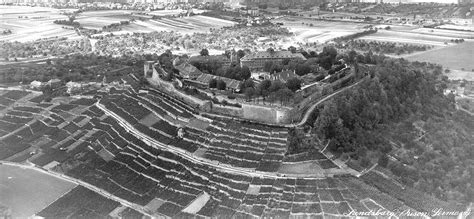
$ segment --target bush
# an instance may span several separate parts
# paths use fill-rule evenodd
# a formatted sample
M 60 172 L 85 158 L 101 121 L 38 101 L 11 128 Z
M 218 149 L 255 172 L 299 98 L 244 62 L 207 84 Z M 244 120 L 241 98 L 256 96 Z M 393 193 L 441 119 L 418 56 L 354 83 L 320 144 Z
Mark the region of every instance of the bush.
M 217 80 L 215 79 L 211 79 L 209 82 L 209 88 L 216 88 L 217 86 Z
M 225 90 L 226 88 L 226 83 L 222 80 L 218 80 L 216 83 L 216 88 L 219 90 Z
M 231 99 L 235 99 L 236 97 L 236 95 L 232 93 L 228 95 L 228 98 Z

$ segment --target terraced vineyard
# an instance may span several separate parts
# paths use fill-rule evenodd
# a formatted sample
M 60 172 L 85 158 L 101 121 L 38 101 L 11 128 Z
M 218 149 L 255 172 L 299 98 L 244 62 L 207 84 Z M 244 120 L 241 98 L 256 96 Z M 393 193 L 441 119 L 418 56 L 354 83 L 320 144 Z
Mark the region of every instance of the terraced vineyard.
M 199 115 L 195 109 L 157 90 L 152 89 L 139 93 L 129 90 L 95 93 L 94 98 L 66 98 L 48 103 L 41 102 L 42 96 L 24 91 L 1 91 L 0 102 L 0 160 L 26 164 L 31 163 L 37 167 L 75 179 L 94 187 L 99 194 L 79 186 L 37 214 L 46 217 L 60 217 L 67 215 L 102 217 L 114 215 L 184 217 L 313 217 L 318 218 L 347 216 L 350 212 L 409 209 L 413 211 L 426 211 L 426 205 L 419 205 L 410 200 L 405 204 L 405 196 L 396 194 L 404 191 L 384 188 L 389 183 L 382 181 L 377 184 L 367 183 L 366 178 L 377 179 L 382 176 L 369 175 L 361 178 L 347 174 L 315 175 L 282 174 L 278 172 L 281 165 L 308 160 L 286 157 L 288 130 L 281 127 L 273 127 L 204 115 Z M 318 154 L 315 161 L 323 170 L 340 168 L 322 154 Z M 443 206 L 449 205 L 436 199 L 436 204 Z M 86 204 L 87 197 L 94 201 Z M 92 203 L 101 201 L 102 205 Z

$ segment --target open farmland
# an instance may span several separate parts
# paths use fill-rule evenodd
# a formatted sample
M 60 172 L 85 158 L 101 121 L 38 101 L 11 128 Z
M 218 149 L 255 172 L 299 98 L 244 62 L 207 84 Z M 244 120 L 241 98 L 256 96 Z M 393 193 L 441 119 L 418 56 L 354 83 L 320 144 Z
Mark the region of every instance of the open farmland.
M 405 58 L 411 61 L 418 61 L 436 63 L 441 65 L 446 68 L 457 70 L 461 70 L 470 71 L 474 69 L 474 64 L 473 60 L 474 54 L 474 41 L 466 41 L 466 42 L 456 45 L 443 48 L 436 50 L 419 53 L 412 55 L 406 56 Z M 469 74 L 474 74 L 474 71 Z
M 390 42 L 403 43 L 418 44 L 422 44 L 436 46 L 446 46 L 445 42 L 449 44 L 451 39 L 458 39 L 462 37 L 453 37 L 447 36 L 433 35 L 429 33 L 422 33 L 415 31 L 405 31 L 379 30 L 378 32 L 370 35 L 362 37 L 358 39 L 368 40 L 383 41 Z
M 75 187 L 75 184 L 31 169 L 26 169 L 15 166 L 5 164 L 0 166 L 0 205 L 9 207 L 12 211 L 13 218 L 26 218 L 38 212 Z
M 346 22 L 334 22 L 313 20 L 309 19 L 295 18 L 283 18 L 272 21 L 275 23 L 283 23 L 283 27 L 285 27 L 295 34 L 295 37 L 298 42 L 306 43 L 307 42 L 314 42 L 323 43 L 331 40 L 335 38 L 345 36 L 359 32 L 363 31 L 363 24 L 357 24 Z
M 174 10 L 158 10 L 147 13 L 150 15 L 163 16 L 175 16 L 182 15 L 187 13 L 187 10 L 180 9 L 176 9 Z M 193 13 L 196 14 L 200 14 L 204 12 L 206 12 L 206 10 L 194 9 L 193 8 Z
M 60 10 L 56 9 L 36 7 L 34 8 L 30 7 L 4 6 L 0 6 L 0 29 L 10 29 L 13 34 L 5 35 L 0 35 L 0 40 L 18 41 L 20 42 L 31 41 L 43 38 L 60 37 L 67 37 L 74 38 L 78 37 L 74 30 L 63 29 L 61 25 L 57 25 L 52 22 L 55 20 L 67 19 L 67 16 L 60 14 Z M 20 15 L 23 18 L 19 18 Z
M 141 32 L 166 31 L 174 31 L 185 34 L 191 34 L 197 32 L 203 33 L 208 31 L 210 27 L 214 28 L 218 28 L 226 26 L 231 26 L 235 24 L 235 22 L 199 15 L 187 17 L 177 18 L 163 18 L 155 20 L 140 21 L 138 20 L 134 22 L 129 25 L 121 27 L 123 31 L 137 32 Z
M 131 19 L 133 11 L 113 10 L 109 11 L 88 11 L 81 13 L 76 17 L 76 21 L 80 23 L 84 28 L 101 30 L 103 26 L 106 26 L 115 23 L 120 23 L 120 21 L 127 21 Z
M 0 35 L 0 40 L 15 41 L 23 42 L 27 41 L 31 41 L 43 38 L 58 37 L 79 38 L 74 30 L 61 28 L 63 26 L 52 23 L 56 20 L 68 20 L 67 16 L 60 13 L 67 10 L 62 10 L 49 8 L 16 6 L 0 6 L 0 30 L 10 29 L 13 33 L 8 35 Z M 156 20 L 149 20 L 143 21 L 137 20 L 129 25 L 125 25 L 121 26 L 123 33 L 163 31 L 175 31 L 186 34 L 191 34 L 195 32 L 207 32 L 211 27 L 216 28 L 235 25 L 235 22 L 199 15 L 196 16 L 171 18 L 164 18 Z M 109 10 L 105 11 L 87 11 L 79 14 L 76 19 L 84 28 L 100 30 L 105 26 L 122 21 L 128 21 L 133 18 L 134 11 L 116 10 Z M 158 11 L 150 14 L 158 14 L 158 16 L 173 15 L 175 11 Z
M 215 28 L 219 28 L 225 26 L 231 26 L 235 24 L 235 22 L 220 19 L 201 15 L 197 15 L 188 17 L 167 18 L 163 17 L 159 19 L 152 19 L 143 21 L 138 19 L 128 25 L 121 26 L 122 31 L 130 33 L 137 32 L 142 32 L 146 33 L 156 31 L 175 31 L 183 33 L 206 32 L 212 27 Z M 134 11 L 113 10 L 111 11 L 90 11 L 81 13 L 77 18 L 77 20 L 83 27 L 93 29 L 100 29 L 104 26 L 132 19 Z M 164 11 L 160 11 L 160 16 L 169 15 Z M 149 14 L 157 14 L 153 12 Z

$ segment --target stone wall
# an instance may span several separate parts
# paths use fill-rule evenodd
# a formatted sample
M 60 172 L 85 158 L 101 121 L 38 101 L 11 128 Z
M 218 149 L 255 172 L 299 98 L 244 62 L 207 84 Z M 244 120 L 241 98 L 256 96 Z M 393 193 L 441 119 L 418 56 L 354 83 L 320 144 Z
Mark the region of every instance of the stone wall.
M 243 104 L 242 106 L 243 112 L 243 118 L 262 122 L 278 124 L 281 124 L 286 122 L 287 115 L 288 109 L 283 109 L 272 107 L 268 107 L 252 105 Z
M 289 109 L 279 108 L 273 107 L 259 106 L 247 104 L 242 104 L 242 108 L 236 107 L 225 106 L 217 104 L 213 104 L 211 101 L 207 101 L 199 99 L 181 92 L 175 88 L 171 82 L 163 81 L 159 76 L 158 72 L 153 67 L 153 73 L 152 77 L 147 78 L 150 84 L 156 87 L 172 96 L 185 102 L 189 105 L 196 108 L 201 111 L 211 113 L 251 120 L 259 122 L 274 124 L 282 124 L 287 123 L 287 120 Z

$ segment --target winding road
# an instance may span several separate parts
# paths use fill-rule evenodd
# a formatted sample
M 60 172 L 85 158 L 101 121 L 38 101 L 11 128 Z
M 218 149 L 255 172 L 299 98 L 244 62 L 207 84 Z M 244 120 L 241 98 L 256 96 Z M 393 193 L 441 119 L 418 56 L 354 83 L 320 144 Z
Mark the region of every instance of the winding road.
M 302 126 L 306 123 L 314 109 L 322 103 L 333 97 L 338 94 L 347 90 L 357 85 L 363 81 L 364 80 L 361 80 L 351 85 L 333 93 L 325 97 L 314 104 L 306 111 L 304 116 L 302 120 L 299 123 L 291 125 L 294 127 L 301 126 Z

